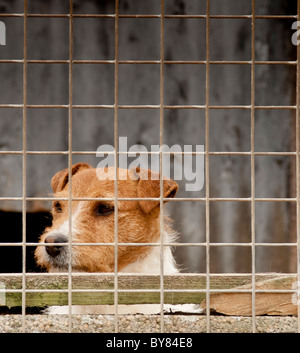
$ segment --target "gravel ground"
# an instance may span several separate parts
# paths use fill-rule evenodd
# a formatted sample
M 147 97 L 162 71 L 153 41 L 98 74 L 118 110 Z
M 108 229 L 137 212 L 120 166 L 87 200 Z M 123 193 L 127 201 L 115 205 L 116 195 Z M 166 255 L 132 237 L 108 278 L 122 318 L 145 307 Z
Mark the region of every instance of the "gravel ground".
M 25 332 L 32 333 L 65 332 L 69 332 L 69 323 L 67 315 L 26 315 Z M 79 333 L 107 333 L 114 332 L 114 315 L 74 315 L 72 318 L 72 332 Z M 197 315 L 164 315 L 165 333 L 199 333 L 206 332 L 206 316 Z M 160 315 L 125 315 L 119 317 L 118 327 L 120 332 L 147 333 L 160 333 Z M 210 319 L 211 332 L 220 333 L 243 333 L 252 332 L 252 319 L 248 317 L 218 316 L 211 316 Z M 297 332 L 297 317 L 291 317 L 265 316 L 263 317 L 257 317 L 256 326 L 256 331 L 266 333 L 282 333 Z M 0 315 L 0 333 L 22 332 L 22 315 Z

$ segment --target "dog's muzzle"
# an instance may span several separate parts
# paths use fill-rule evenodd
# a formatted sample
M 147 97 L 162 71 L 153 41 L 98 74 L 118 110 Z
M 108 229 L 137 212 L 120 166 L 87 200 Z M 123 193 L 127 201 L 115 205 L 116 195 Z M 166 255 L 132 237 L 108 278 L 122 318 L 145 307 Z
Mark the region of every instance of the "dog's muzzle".
M 68 241 L 68 240 L 64 235 L 60 234 L 54 234 L 47 236 L 45 239 L 45 243 L 48 243 L 52 245 L 47 245 L 45 248 L 48 255 L 54 258 L 55 257 L 59 255 L 64 247 L 63 245 L 56 245 L 53 243 L 67 243 Z

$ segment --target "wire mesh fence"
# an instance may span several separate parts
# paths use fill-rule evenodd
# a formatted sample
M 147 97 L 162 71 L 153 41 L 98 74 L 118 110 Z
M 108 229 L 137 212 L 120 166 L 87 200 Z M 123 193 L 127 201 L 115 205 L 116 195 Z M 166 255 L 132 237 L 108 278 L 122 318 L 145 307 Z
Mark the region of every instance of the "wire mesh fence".
M 45 11 L 30 0 L 16 1 L 13 6 L 0 14 L 0 19 L 6 26 L 6 47 L 10 45 L 13 28 L 23 43 L 8 53 L 1 55 L 0 64 L 3 68 L 3 90 L 14 91 L 0 100 L 3 135 L 9 130 L 8 124 L 18 124 L 11 129 L 16 136 L 14 144 L 3 144 L 0 153 L 2 169 L 6 166 L 17 165 L 4 180 L 0 198 L 3 210 L 18 210 L 22 216 L 22 237 L 15 241 L 1 241 L 0 248 L 17 247 L 21 249 L 21 270 L 19 274 L 2 276 L 5 284 L 0 293 L 19 294 L 17 306 L 21 307 L 21 330 L 26 331 L 28 317 L 26 310 L 32 294 L 57 292 L 67 296 L 60 302 L 68 307 L 68 331 L 72 333 L 74 320 L 74 303 L 82 303 L 76 296 L 81 293 L 109 294 L 113 297 L 92 300 L 108 300 L 113 310 L 113 331 L 118 332 L 122 318 L 118 305 L 123 302 L 123 293 L 130 293 L 130 288 L 125 288 L 118 265 L 120 249 L 125 246 L 157 248 L 160 262 L 159 281 L 154 287 L 134 288 L 130 297 L 142 298 L 146 291 L 158 295 L 154 301 L 159 304 L 159 332 L 166 332 L 165 304 L 170 304 L 170 294 L 195 294 L 192 302 L 202 305 L 201 314 L 195 314 L 197 320 L 205 320 L 205 331 L 210 332 L 214 318 L 210 311 L 216 294 L 247 293 L 251 331 L 256 332 L 260 313 L 259 304 L 263 294 L 285 294 L 291 302 L 299 281 L 300 199 L 299 62 L 299 46 L 293 44 L 291 24 L 299 19 L 299 1 L 279 14 L 268 13 L 261 1 L 249 0 L 235 12 L 230 3 L 221 6 L 218 1 L 182 2 L 182 9 L 169 0 L 152 1 L 144 5 L 119 0 L 107 2 L 103 6 L 89 5 L 83 6 L 72 0 L 45 6 Z M 191 170 L 199 157 L 204 166 L 191 176 L 198 177 L 203 173 L 203 187 L 194 193 L 184 192 L 171 199 L 164 196 L 164 178 L 159 177 L 159 196 L 146 198 L 160 205 L 160 240 L 153 242 L 121 242 L 119 228 L 120 217 L 118 207 L 114 208 L 113 242 L 73 242 L 74 219 L 70 211 L 68 218 L 69 240 L 65 245 L 71 255 L 79 247 L 112 247 L 114 254 L 113 272 L 104 274 L 75 273 L 70 260 L 64 275 L 58 276 L 66 282 L 62 288 L 43 289 L 36 281 L 37 289 L 28 283 L 31 278 L 54 278 L 52 274 L 28 272 L 28 249 L 47 246 L 28 238 L 28 212 L 47 209 L 52 202 L 64 201 L 71 210 L 75 202 L 96 202 L 100 197 L 89 196 L 79 197 L 73 195 L 72 166 L 80 160 L 95 161 L 100 152 L 88 141 L 101 129 L 103 139 L 97 143 L 114 146 L 104 155 L 111 156 L 115 167 L 114 195 L 100 199 L 115 203 L 141 201 L 135 197 L 120 197 L 117 168 L 122 157 L 129 157 L 130 151 L 122 148 L 120 137 L 127 134 L 128 140 L 140 146 L 144 141 L 146 149 L 131 150 L 130 155 L 156 159 L 157 169 L 162 172 L 166 155 L 174 163 L 180 158 L 191 156 Z M 166 280 L 164 253 L 170 247 L 174 248 L 179 260 L 191 266 L 182 272 L 179 282 L 193 277 L 197 287 L 172 288 Z M 56 161 L 68 169 L 68 195 L 63 197 L 45 196 L 45 190 L 36 191 L 39 178 L 48 183 L 57 170 Z M 167 200 L 172 215 L 178 207 L 176 221 L 187 216 L 181 234 L 191 225 L 192 238 L 166 241 L 164 237 L 165 213 L 163 206 Z M 269 26 L 275 34 L 282 33 L 282 41 L 292 54 L 284 55 L 271 48 L 269 56 L 264 53 L 264 40 L 257 35 Z M 51 28 L 64 44 L 55 50 L 55 43 L 46 43 L 36 51 L 34 37 L 46 42 L 47 34 L 37 28 Z M 245 21 L 234 34 L 239 45 L 222 57 L 217 49 L 234 41 L 228 24 Z M 108 287 L 84 288 L 75 286 L 85 277 L 96 282 L 102 275 L 111 281 Z M 162 146 L 170 143 L 204 145 L 204 150 L 164 150 Z M 275 279 L 274 272 L 283 272 L 288 283 L 281 286 L 261 287 L 260 282 Z M 236 278 L 240 275 L 248 277 L 240 282 L 233 281 L 233 287 L 217 287 L 223 278 Z M 9 288 L 8 278 L 20 281 L 17 288 Z M 145 130 L 134 131 L 137 116 Z M 298 316 L 299 302 L 294 300 L 293 315 Z M 96 34 L 82 33 L 83 28 L 100 30 Z M 224 78 L 224 87 L 216 87 L 218 77 Z M 229 138 L 236 138 L 241 144 L 230 145 Z M 272 141 L 281 139 L 287 142 L 272 146 Z M 220 232 L 219 227 L 227 229 L 225 240 Z M 177 44 L 179 49 L 174 56 L 169 53 Z M 186 128 L 192 118 L 196 120 L 190 125 L 194 135 Z M 40 136 L 41 143 L 34 144 L 35 134 Z M 226 134 L 226 123 L 235 135 Z M 144 30 L 147 34 L 146 40 L 138 37 Z M 151 152 L 147 147 L 155 144 L 159 147 Z M 191 33 L 195 33 L 189 47 L 187 43 Z M 218 129 L 222 121 L 221 115 L 226 117 L 223 127 Z M 217 39 L 225 32 L 225 42 Z M 221 15 L 217 10 L 219 5 L 224 11 Z M 95 121 L 101 121 L 100 127 L 96 128 Z M 99 93 L 92 93 L 99 85 Z M 60 119 L 55 123 L 56 112 Z M 56 86 L 59 77 L 61 87 Z M 297 318 L 297 331 L 300 326 Z

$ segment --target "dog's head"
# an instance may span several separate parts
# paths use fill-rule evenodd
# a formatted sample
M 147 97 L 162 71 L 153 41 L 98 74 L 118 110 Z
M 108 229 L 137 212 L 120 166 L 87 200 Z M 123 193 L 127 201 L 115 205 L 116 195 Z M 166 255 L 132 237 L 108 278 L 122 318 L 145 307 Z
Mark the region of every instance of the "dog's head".
M 37 264 L 51 272 L 62 271 L 67 271 L 70 260 L 74 271 L 97 272 L 113 272 L 115 265 L 115 243 L 150 243 L 158 241 L 160 234 L 160 196 L 162 191 L 164 199 L 175 197 L 178 187 L 177 183 L 169 179 L 160 180 L 159 175 L 149 170 L 143 170 L 138 168 L 134 170 L 118 169 L 117 174 L 115 168 L 95 169 L 84 163 L 78 163 L 71 168 L 71 186 L 69 182 L 69 169 L 64 169 L 53 176 L 51 183 L 55 198 L 65 199 L 54 201 L 52 210 L 53 222 L 51 227 L 47 228 L 40 238 L 41 245 L 36 248 L 35 255 Z M 117 249 L 118 270 L 144 257 L 150 249 L 146 246 L 133 246 L 119 245 Z M 136 198 L 139 200 L 118 200 L 116 205 L 114 199 L 117 190 L 117 198 Z M 89 243 L 110 243 L 110 245 L 76 245 L 76 243 L 84 244 Z M 73 199 L 69 202 L 69 193 L 71 189 Z M 72 241 L 71 247 L 72 251 L 70 257 L 70 236 Z

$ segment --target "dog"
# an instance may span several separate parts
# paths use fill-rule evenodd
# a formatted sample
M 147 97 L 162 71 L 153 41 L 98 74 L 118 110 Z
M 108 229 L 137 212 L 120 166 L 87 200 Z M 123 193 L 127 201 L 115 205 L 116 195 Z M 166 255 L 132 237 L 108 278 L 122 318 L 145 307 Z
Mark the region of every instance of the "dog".
M 131 273 L 160 274 L 161 268 L 160 257 L 161 249 L 160 244 L 162 235 L 164 244 L 175 241 L 177 235 L 171 228 L 168 221 L 164 222 L 164 228 L 161 232 L 160 201 L 161 182 L 158 174 L 148 170 L 136 168 L 130 170 L 124 169 L 118 169 L 117 188 L 118 198 L 134 198 L 138 200 L 118 200 L 116 205 L 112 200 L 106 201 L 115 197 L 115 168 L 93 168 L 85 163 L 77 163 L 71 167 L 72 180 L 71 184 L 72 198 L 99 198 L 99 200 L 79 200 L 71 201 L 71 211 L 69 201 L 54 201 L 52 212 L 53 219 L 52 226 L 46 228 L 38 241 L 44 245 L 36 247 L 35 256 L 37 264 L 49 272 L 68 272 L 70 260 L 73 272 L 113 272 L 117 268 L 118 272 Z M 69 169 L 64 169 L 53 176 L 51 183 L 55 198 L 69 198 Z M 170 246 L 163 246 L 163 274 L 177 274 L 179 271 L 174 259 Z M 117 251 L 117 267 L 115 261 L 115 245 L 76 245 L 76 243 L 115 243 L 115 214 L 117 207 L 117 221 L 118 243 L 157 243 L 159 246 L 147 246 L 119 245 Z M 171 179 L 163 178 L 162 187 L 164 200 L 175 197 L 179 185 Z M 126 305 L 123 312 L 152 312 L 149 308 L 154 305 L 132 305 L 129 311 Z M 94 313 L 108 313 L 112 306 L 101 305 L 91 309 Z M 71 225 L 72 255 L 69 254 L 69 247 L 63 244 L 69 242 L 69 212 L 72 212 Z M 50 313 L 64 313 L 61 307 L 55 308 L 51 307 Z M 92 308 L 81 307 L 73 312 L 83 313 Z M 157 304 L 154 311 L 160 311 Z M 158 200 L 147 200 L 147 198 L 155 198 Z M 180 311 L 185 307 L 181 305 Z

